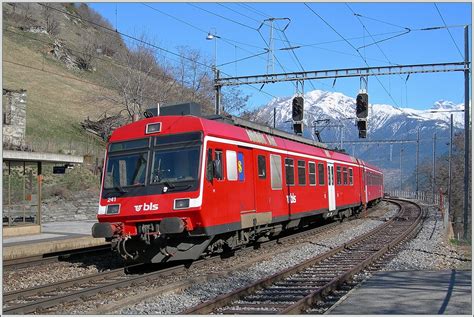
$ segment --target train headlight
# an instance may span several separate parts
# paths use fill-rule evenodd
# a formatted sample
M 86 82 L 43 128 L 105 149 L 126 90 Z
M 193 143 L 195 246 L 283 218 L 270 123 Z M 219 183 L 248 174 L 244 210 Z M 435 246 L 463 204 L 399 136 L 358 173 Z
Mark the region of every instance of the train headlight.
M 174 202 L 174 209 L 184 209 L 189 208 L 190 203 L 190 199 L 188 198 L 184 199 L 176 199 Z
M 158 123 L 151 123 L 146 125 L 146 134 L 149 134 L 161 132 L 161 124 L 160 122 Z
M 120 210 L 120 205 L 116 204 L 117 205 L 108 205 L 106 210 L 106 214 L 109 215 L 118 214 Z

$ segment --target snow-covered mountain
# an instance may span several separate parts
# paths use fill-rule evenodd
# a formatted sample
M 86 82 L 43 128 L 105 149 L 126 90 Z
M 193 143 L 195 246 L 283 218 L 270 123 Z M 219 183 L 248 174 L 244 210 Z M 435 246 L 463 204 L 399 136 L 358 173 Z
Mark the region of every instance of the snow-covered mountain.
M 369 108 L 367 140 L 415 140 L 418 129 L 420 129 L 420 156 L 421 160 L 432 156 L 433 132 L 437 134 L 436 150 L 437 156 L 446 151 L 449 138 L 450 112 L 444 112 L 434 113 L 430 111 L 463 110 L 465 105 L 442 100 L 435 103 L 429 110 L 418 110 L 407 108 L 397 108 L 391 105 L 383 104 L 370 104 Z M 357 129 L 355 125 L 355 99 L 340 93 L 315 90 L 304 94 L 304 137 L 315 139 L 313 125 L 314 121 L 320 119 L 330 119 L 329 127 L 322 129 L 321 134 L 323 142 L 340 142 L 340 128 L 331 126 L 343 125 L 343 141 L 359 141 Z M 403 153 L 402 162 L 407 169 L 414 169 L 416 146 L 414 142 L 402 145 L 398 144 L 390 145 L 375 144 L 363 145 L 343 145 L 344 149 L 349 153 L 364 159 L 386 169 L 398 167 L 400 161 L 399 157 L 401 147 L 403 147 Z M 292 112 L 291 104 L 293 96 L 275 98 L 268 104 L 257 110 L 256 121 L 270 125 L 273 121 L 274 109 L 276 109 L 276 128 L 291 132 L 292 128 L 291 118 Z M 463 112 L 453 112 L 455 131 L 463 129 L 464 117 Z M 340 145 L 332 143 L 334 147 Z M 320 130 L 324 124 L 319 126 Z

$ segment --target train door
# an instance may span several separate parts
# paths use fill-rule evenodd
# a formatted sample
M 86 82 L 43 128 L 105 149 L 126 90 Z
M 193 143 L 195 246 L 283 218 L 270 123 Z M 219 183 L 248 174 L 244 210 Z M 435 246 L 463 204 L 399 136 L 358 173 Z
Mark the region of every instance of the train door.
M 229 151 L 225 152 L 228 156 L 228 162 L 234 161 L 233 155 L 236 155 L 237 171 L 236 180 L 236 188 L 239 190 L 231 194 L 236 197 L 240 204 L 240 209 L 241 213 L 251 212 L 255 212 L 255 206 L 254 173 L 253 154 L 251 149 L 238 146 L 237 152 Z M 233 170 L 232 164 L 228 164 L 229 171 Z
M 271 202 L 272 198 L 270 184 L 270 163 L 268 155 L 265 154 L 265 152 L 254 149 L 254 157 L 253 155 L 254 163 L 254 168 L 255 190 L 255 202 L 256 212 L 267 212 L 271 211 Z
M 335 194 L 334 175 L 334 164 L 328 162 L 327 166 L 328 170 L 328 174 L 327 172 L 328 178 L 328 193 L 329 211 L 332 211 L 336 209 Z

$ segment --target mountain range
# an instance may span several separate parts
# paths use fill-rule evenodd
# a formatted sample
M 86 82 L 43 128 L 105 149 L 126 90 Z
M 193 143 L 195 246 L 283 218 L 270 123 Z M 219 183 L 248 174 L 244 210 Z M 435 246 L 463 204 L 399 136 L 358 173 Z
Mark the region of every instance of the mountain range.
M 427 110 L 417 110 L 409 108 L 400 108 L 385 104 L 370 104 L 369 98 L 369 114 L 367 119 L 368 129 L 366 139 L 359 139 L 355 119 L 356 110 L 355 98 L 349 97 L 341 93 L 318 90 L 314 90 L 304 94 L 304 137 L 317 140 L 314 133 L 314 120 L 329 119 L 329 123 L 318 123 L 316 127 L 320 132 L 322 142 L 334 148 L 340 148 L 341 134 L 342 130 L 343 149 L 348 153 L 382 168 L 389 174 L 399 175 L 401 155 L 403 174 L 407 177 L 414 171 L 416 163 L 416 142 L 400 143 L 394 142 L 390 144 L 374 141 L 401 140 L 416 141 L 418 129 L 420 133 L 420 162 L 433 159 L 433 136 L 436 132 L 436 141 L 435 150 L 436 156 L 442 155 L 448 150 L 450 122 L 450 111 L 454 110 L 459 112 L 453 112 L 453 125 L 455 133 L 464 129 L 464 113 L 458 111 L 464 109 L 464 104 L 456 104 L 450 101 L 441 100 L 436 102 Z M 292 132 L 292 99 L 296 96 L 288 96 L 276 98 L 256 111 L 256 121 L 272 126 L 275 115 L 276 129 Z M 368 141 L 373 143 L 358 144 L 357 141 Z M 398 184 L 400 178 L 396 177 Z

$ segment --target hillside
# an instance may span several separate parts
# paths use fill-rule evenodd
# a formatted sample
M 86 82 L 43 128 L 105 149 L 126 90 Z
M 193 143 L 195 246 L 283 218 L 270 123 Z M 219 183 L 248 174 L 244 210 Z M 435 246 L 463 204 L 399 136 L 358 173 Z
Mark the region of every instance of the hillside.
M 198 69 L 202 84 L 199 89 L 193 90 L 193 83 L 182 81 L 178 83 L 175 79 L 178 74 L 170 65 L 160 64 L 154 51 L 144 45 L 126 46 L 118 34 L 105 30 L 113 27 L 85 4 L 72 4 L 48 3 L 49 9 L 36 3 L 3 3 L 3 89 L 27 89 L 27 143 L 37 150 L 62 151 L 80 146 L 89 149 L 93 147 L 103 148 L 103 140 L 85 131 L 80 124 L 86 119 L 97 120 L 107 116 L 120 114 L 129 121 L 133 113 L 141 114 L 143 109 L 160 104 L 187 101 L 197 101 L 210 106 L 212 90 L 210 75 Z M 137 91 L 137 95 L 127 99 L 128 93 L 123 91 L 125 86 Z M 147 85 L 138 86 L 137 82 L 143 82 Z

